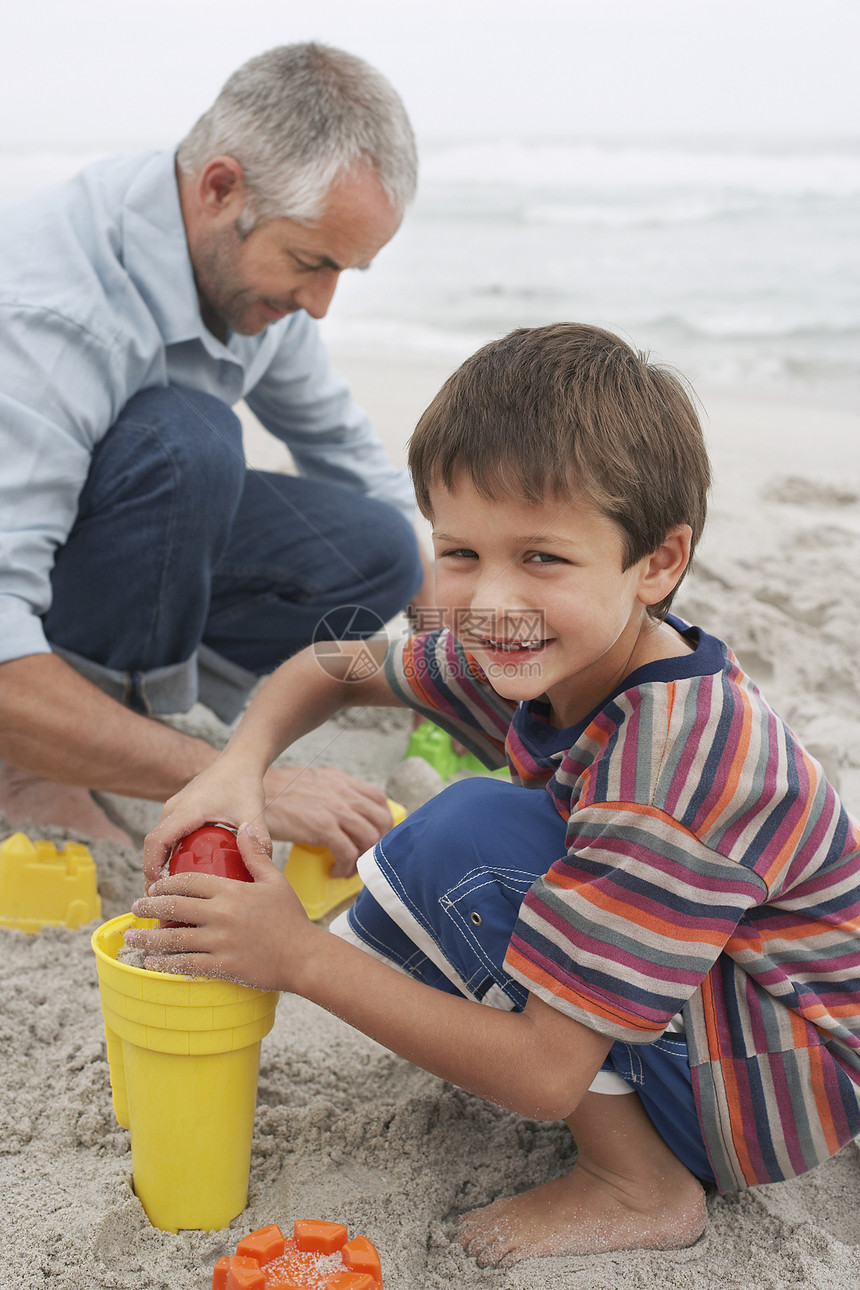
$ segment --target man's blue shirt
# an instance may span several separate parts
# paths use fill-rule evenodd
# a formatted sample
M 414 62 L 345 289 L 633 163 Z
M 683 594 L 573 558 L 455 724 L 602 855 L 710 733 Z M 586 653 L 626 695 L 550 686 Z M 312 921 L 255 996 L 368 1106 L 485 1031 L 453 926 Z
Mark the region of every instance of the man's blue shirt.
M 146 388 L 179 384 L 205 391 L 232 405 L 243 398 L 267 429 L 287 444 L 300 473 L 354 488 L 390 502 L 411 517 L 412 496 L 406 473 L 395 469 L 343 380 L 332 371 L 315 322 L 302 311 L 271 325 L 257 337 L 232 334 L 222 344 L 202 322 L 179 202 L 172 151 L 159 151 L 96 162 L 63 186 L 21 201 L 0 212 L 0 661 L 49 650 L 39 618 L 50 605 L 50 575 L 56 551 L 72 528 L 92 453 L 133 395 Z

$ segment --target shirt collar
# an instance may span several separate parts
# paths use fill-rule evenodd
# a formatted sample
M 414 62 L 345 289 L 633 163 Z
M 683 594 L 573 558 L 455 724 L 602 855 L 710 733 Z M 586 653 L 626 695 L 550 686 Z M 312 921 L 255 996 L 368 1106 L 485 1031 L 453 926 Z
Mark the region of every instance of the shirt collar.
M 202 320 L 180 203 L 175 171 L 175 152 L 169 150 L 153 153 L 142 167 L 127 193 L 123 226 L 123 259 L 126 269 L 151 312 L 166 343 L 172 344 L 198 339 L 213 356 L 221 360 L 233 358 L 228 349 L 209 332 Z

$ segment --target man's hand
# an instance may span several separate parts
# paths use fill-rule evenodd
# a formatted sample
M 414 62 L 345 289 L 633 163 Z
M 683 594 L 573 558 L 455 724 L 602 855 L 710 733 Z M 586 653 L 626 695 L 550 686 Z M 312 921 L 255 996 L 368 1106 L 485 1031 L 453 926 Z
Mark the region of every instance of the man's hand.
M 126 934 L 126 945 L 147 950 L 145 966 L 151 970 L 225 978 L 261 989 L 291 990 L 298 987 L 302 965 L 313 949 L 314 937 L 327 934 L 311 924 L 291 886 L 271 861 L 265 842 L 245 823 L 237 834 L 241 853 L 254 882 L 250 883 L 202 874 L 183 874 L 161 879 L 152 886 L 147 896 L 135 902 L 132 909 L 137 917 L 179 921 L 189 926 L 171 928 L 131 929 Z
M 334 856 L 333 876 L 347 876 L 354 872 L 357 859 L 394 825 L 384 791 L 335 768 L 291 767 L 271 767 L 263 781 L 265 797 L 265 819 L 271 838 L 327 847 Z M 254 822 L 254 829 L 265 838 L 265 831 Z
M 0 663 L 0 760 L 49 781 L 161 802 L 217 759 L 217 751 L 208 744 L 124 707 L 78 673 L 56 654 L 35 654 Z
M 346 876 L 354 871 L 357 858 L 391 828 L 393 822 L 383 790 L 336 769 L 294 766 L 270 768 L 261 783 L 257 774 L 246 770 L 238 758 L 225 754 L 166 802 L 160 823 L 151 831 L 144 842 L 143 867 L 147 887 L 158 879 L 174 844 L 193 830 L 207 823 L 225 823 L 235 827 L 248 820 L 264 846 L 270 851 L 272 839 L 329 847 L 334 857 L 333 876 Z

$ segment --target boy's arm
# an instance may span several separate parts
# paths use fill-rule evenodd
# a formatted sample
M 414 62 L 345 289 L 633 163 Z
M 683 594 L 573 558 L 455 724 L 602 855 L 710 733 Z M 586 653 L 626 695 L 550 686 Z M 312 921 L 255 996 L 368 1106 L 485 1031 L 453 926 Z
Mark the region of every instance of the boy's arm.
M 383 663 L 387 641 L 337 643 L 338 654 L 317 655 L 311 646 L 290 659 L 274 672 L 257 693 L 220 756 L 166 803 L 160 824 L 148 835 L 144 845 L 144 874 L 148 883 L 155 879 L 174 843 L 205 822 L 223 822 L 236 826 L 244 820 L 253 820 L 258 834 L 269 842 L 263 810 L 274 799 L 265 792 L 277 788 L 280 814 L 289 814 L 289 794 L 301 792 L 302 820 L 297 821 L 294 840 L 329 846 L 338 862 L 354 862 L 392 823 L 384 791 L 336 770 L 326 771 L 326 781 L 310 789 L 303 769 L 290 778 L 290 767 L 280 767 L 266 775 L 272 763 L 289 744 L 317 727 L 343 707 L 363 705 L 401 706 L 385 679 Z M 359 655 L 364 663 L 372 657 L 377 670 L 363 666 L 364 680 L 348 679 Z
M 127 932 L 127 942 L 150 950 L 147 967 L 226 977 L 261 988 L 286 990 L 304 996 L 420 1067 L 522 1115 L 546 1120 L 566 1118 L 586 1091 L 612 1042 L 531 995 L 523 1013 L 505 1012 L 427 987 L 308 921 L 291 887 L 267 857 L 261 839 L 250 840 L 244 826 L 239 833 L 240 849 L 255 882 L 242 883 L 200 875 L 183 875 L 157 882 L 151 896 L 135 903 L 134 912 L 142 917 L 171 918 L 195 924 L 180 928 Z M 157 957 L 160 952 L 179 950 L 178 957 L 166 961 Z

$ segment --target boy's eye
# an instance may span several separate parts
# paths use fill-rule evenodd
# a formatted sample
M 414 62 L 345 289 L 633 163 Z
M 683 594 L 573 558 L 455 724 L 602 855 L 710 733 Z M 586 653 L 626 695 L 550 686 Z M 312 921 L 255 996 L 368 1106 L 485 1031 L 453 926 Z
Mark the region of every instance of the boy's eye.
M 561 558 L 549 552 L 536 551 L 527 553 L 526 558 L 526 562 L 539 564 L 566 563 Z
M 478 559 L 477 553 L 473 550 L 469 548 L 451 548 L 440 552 L 438 558 L 451 558 Z

